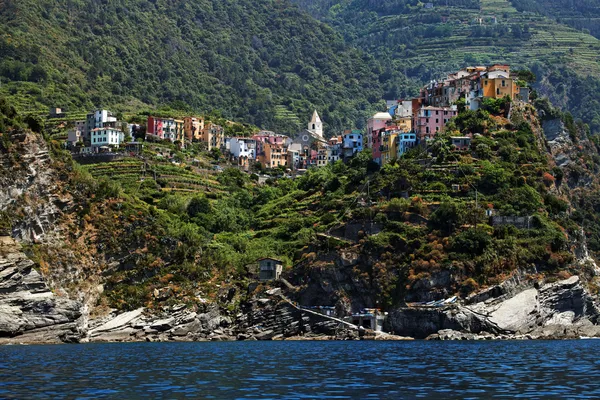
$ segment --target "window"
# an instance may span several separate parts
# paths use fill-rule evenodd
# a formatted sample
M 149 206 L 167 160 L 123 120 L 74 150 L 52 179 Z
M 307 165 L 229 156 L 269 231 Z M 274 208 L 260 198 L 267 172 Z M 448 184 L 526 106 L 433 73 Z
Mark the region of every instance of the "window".
M 426 118 L 426 123 L 429 123 L 429 118 Z
M 426 133 L 431 133 L 429 131 L 429 127 L 426 127 Z
M 436 127 L 436 132 L 439 132 L 439 127 Z
M 500 90 L 498 87 L 496 91 L 498 96 L 499 94 L 500 96 Z
M 439 111 L 436 110 L 436 115 L 439 115 Z
M 506 85 L 505 80 L 502 80 L 502 87 L 505 87 Z
M 436 119 L 436 124 L 439 124 L 439 119 Z
M 488 85 L 488 81 L 486 79 L 484 82 L 485 87 L 486 86 Z

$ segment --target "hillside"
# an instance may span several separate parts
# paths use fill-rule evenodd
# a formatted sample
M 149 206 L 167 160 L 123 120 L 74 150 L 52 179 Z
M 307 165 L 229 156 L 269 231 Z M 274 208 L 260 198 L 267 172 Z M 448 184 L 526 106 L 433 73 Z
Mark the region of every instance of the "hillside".
M 448 73 L 459 69 L 466 64 L 488 65 L 494 63 L 508 63 L 516 67 L 530 68 L 538 77 L 537 89 L 540 95 L 549 96 L 553 103 L 588 123 L 594 132 L 600 132 L 600 111 L 598 99 L 600 84 L 600 41 L 591 35 L 535 12 L 518 10 L 507 0 L 443 0 L 419 3 L 409 0 L 388 0 L 375 2 L 363 0 L 340 1 L 320 0 L 297 0 L 298 4 L 323 21 L 334 27 L 348 42 L 372 55 L 382 63 L 385 77 L 403 73 L 414 81 L 423 82 L 442 78 Z M 391 85 L 386 87 L 386 98 L 401 98 L 415 88 Z M 552 2 L 554 11 L 561 2 L 548 0 L 534 3 L 539 5 Z M 424 3 L 431 3 L 433 8 L 425 8 Z M 584 9 L 578 2 L 577 9 Z
M 555 18 L 557 22 L 565 24 L 579 30 L 586 30 L 595 37 L 600 38 L 600 4 L 593 0 L 574 1 L 554 0 L 511 0 L 514 7 L 521 11 L 533 12 Z
M 316 21 L 284 1 L 164 1 L 130 0 L 122 2 L 23 0 L 7 0 L 0 3 L 0 60 L 1 93 L 9 98 L 20 110 L 45 114 L 49 106 L 63 107 L 70 112 L 85 112 L 94 107 L 104 106 L 119 111 L 152 109 L 159 107 L 202 112 L 217 110 L 226 118 L 235 118 L 267 128 L 293 131 L 298 128 L 297 120 L 306 121 L 315 108 L 319 109 L 330 129 L 340 129 L 359 124 L 382 95 L 378 64 L 344 43 L 343 39 L 328 26 Z

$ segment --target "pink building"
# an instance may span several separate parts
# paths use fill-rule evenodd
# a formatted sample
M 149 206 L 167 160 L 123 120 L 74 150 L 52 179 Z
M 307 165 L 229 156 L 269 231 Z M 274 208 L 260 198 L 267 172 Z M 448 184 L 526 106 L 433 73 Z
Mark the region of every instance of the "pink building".
M 146 135 L 149 136 L 161 139 L 164 139 L 163 121 L 161 118 L 157 118 L 150 115 L 147 120 L 147 126 Z
M 284 135 L 279 135 L 272 132 L 262 131 L 257 134 L 251 137 L 256 141 L 256 146 L 257 154 L 264 154 L 264 148 L 263 144 L 267 143 L 275 146 L 280 148 L 287 147 L 289 143 L 289 138 Z
M 378 131 L 381 129 L 386 127 L 387 123 L 391 121 L 392 119 L 391 115 L 387 112 L 379 112 L 381 113 L 376 113 L 373 117 L 369 118 L 367 122 L 367 147 L 371 148 L 375 151 L 375 147 L 373 141 L 374 132 Z
M 383 128 L 373 131 L 372 136 L 372 157 L 374 161 L 381 165 L 382 145 L 382 135 L 386 130 L 384 126 Z
M 432 139 L 439 132 L 443 129 L 448 121 L 458 113 L 456 107 L 436 107 L 428 106 L 426 107 L 422 107 L 417 111 L 413 125 L 414 128 L 417 134 L 417 139 L 421 142 Z

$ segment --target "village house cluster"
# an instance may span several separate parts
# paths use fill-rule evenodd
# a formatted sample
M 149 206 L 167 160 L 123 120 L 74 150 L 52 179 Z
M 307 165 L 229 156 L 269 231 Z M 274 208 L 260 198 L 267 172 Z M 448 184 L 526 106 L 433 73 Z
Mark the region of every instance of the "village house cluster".
M 363 149 L 363 133 L 357 130 L 346 131 L 341 135 L 326 139 L 323 130 L 323 124 L 316 110 L 307 124 L 307 128 L 291 138 L 287 136 L 268 131 L 261 131 L 251 137 L 226 137 L 223 151 L 230 156 L 232 161 L 247 170 L 253 163 L 259 163 L 267 168 L 282 168 L 294 170 L 299 170 L 314 167 L 321 167 L 339 160 L 345 160 L 350 158 L 355 154 Z
M 68 137 L 67 141 L 70 146 L 88 150 L 89 151 L 97 151 L 102 148 L 108 148 L 118 146 L 125 141 L 125 135 L 122 129 L 123 124 L 119 122 L 113 114 L 106 110 L 95 110 L 87 115 L 85 120 L 75 121 L 74 128 L 68 131 Z M 60 109 L 50 109 L 50 115 L 61 115 L 62 113 Z
M 449 75 L 445 80 L 432 82 L 421 89 L 419 97 L 407 100 L 387 101 L 388 111 L 377 113 L 367 121 L 366 146 L 372 149 L 374 161 L 383 166 L 392 159 L 402 156 L 408 149 L 420 144 L 424 145 L 444 129 L 449 120 L 458 115 L 457 101 L 464 99 L 466 108 L 473 110 L 479 109 L 484 99 L 489 98 L 498 99 L 508 96 L 511 100 L 528 102 L 530 89 L 517 86 L 515 78 L 511 76 L 509 65 L 496 64 L 488 67 L 468 67 Z M 464 149 L 469 147 L 472 138 L 468 136 L 451 137 L 452 145 L 458 149 Z
M 367 120 L 366 134 L 359 130 L 346 131 L 341 135 L 325 139 L 323 132 L 323 124 L 316 110 L 306 128 L 293 138 L 267 131 L 262 131 L 251 137 L 225 137 L 222 150 L 231 156 L 232 161 L 247 169 L 253 162 L 259 162 L 267 168 L 282 167 L 293 170 L 321 167 L 339 160 L 347 161 L 364 147 L 371 149 L 373 160 L 381 166 L 395 158 L 399 158 L 410 149 L 418 145 L 424 145 L 445 129 L 447 123 L 458 114 L 457 102 L 463 98 L 466 109 L 475 110 L 480 108 L 484 99 L 489 98 L 498 99 L 508 96 L 511 100 L 528 102 L 529 89 L 521 87 L 516 83 L 517 79 L 511 75 L 509 65 L 496 64 L 491 66 L 468 67 L 449 75 L 445 80 L 432 82 L 421 89 L 419 97 L 406 100 L 387 101 L 387 112 L 379 112 Z M 470 147 L 472 136 L 452 136 L 451 141 L 453 147 L 460 150 Z
M 465 107 L 471 110 L 478 110 L 486 98 L 498 99 L 508 96 L 511 100 L 528 102 L 530 89 L 518 85 L 517 80 L 511 73 L 509 65 L 496 64 L 491 66 L 468 67 L 449 75 L 443 81 L 433 81 L 421 89 L 419 96 L 411 99 L 387 101 L 387 111 L 377 113 L 367 120 L 366 132 L 359 130 L 349 130 L 327 139 L 324 134 L 323 122 L 315 109 L 306 128 L 292 137 L 269 131 L 261 131 L 249 137 L 226 137 L 224 128 L 200 117 L 168 118 L 148 116 L 145 130 L 145 139 L 152 141 L 170 141 L 183 147 L 192 142 L 205 143 L 207 150 L 218 149 L 234 163 L 246 170 L 257 163 L 269 169 L 278 168 L 298 170 L 324 166 L 339 160 L 346 161 L 365 148 L 371 149 L 373 160 L 382 167 L 392 159 L 398 158 L 417 145 L 424 145 L 445 129 L 447 123 L 458 114 L 457 102 L 463 98 Z M 74 129 L 69 132 L 68 142 L 74 147 L 78 142 L 96 152 L 103 148 L 117 147 L 123 143 L 125 136 L 123 128 L 133 135 L 140 129 L 139 125 L 120 123 L 108 110 L 98 110 L 88 115 L 85 121 L 76 121 Z M 457 150 L 470 147 L 471 136 L 451 137 L 452 144 Z M 57 108 L 53 114 L 62 112 Z

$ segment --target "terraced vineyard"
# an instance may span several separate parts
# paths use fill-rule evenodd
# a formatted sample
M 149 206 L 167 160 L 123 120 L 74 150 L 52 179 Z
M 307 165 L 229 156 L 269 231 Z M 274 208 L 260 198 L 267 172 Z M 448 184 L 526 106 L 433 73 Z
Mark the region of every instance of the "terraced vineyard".
M 178 192 L 185 194 L 208 193 L 219 194 L 225 192 L 215 177 L 214 172 L 189 166 L 177 166 L 164 162 L 149 162 L 135 158 L 127 160 L 96 164 L 89 164 L 83 167 L 96 178 L 103 177 L 119 183 L 126 193 L 142 195 L 144 191 L 147 199 L 151 198 L 158 199 L 161 192 L 169 193 Z

